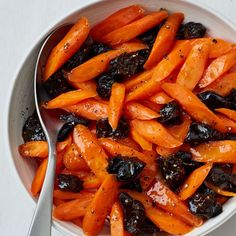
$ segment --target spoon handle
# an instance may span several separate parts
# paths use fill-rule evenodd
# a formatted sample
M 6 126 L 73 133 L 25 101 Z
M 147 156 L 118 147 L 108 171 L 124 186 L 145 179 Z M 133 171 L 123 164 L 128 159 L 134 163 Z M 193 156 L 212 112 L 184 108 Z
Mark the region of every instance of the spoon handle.
M 52 202 L 53 196 L 54 182 L 55 172 L 56 162 L 56 158 L 55 141 L 54 144 L 48 145 L 49 146 L 49 150 L 48 161 L 47 169 L 44 181 L 42 188 L 37 204 L 32 221 L 30 227 L 28 234 L 28 236 L 49 236 L 51 235 L 52 213 Z

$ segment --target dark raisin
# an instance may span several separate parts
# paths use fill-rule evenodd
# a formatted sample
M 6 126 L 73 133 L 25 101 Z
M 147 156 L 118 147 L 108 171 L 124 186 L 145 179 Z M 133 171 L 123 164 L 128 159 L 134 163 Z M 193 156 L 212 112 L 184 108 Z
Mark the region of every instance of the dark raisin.
M 97 85 L 97 92 L 100 97 L 104 99 L 109 99 L 111 94 L 111 90 L 112 86 L 115 81 L 114 77 L 109 74 L 104 74 L 102 75 L 96 79 Z
M 185 24 L 183 24 L 181 25 L 177 33 L 177 39 L 187 39 L 200 38 L 204 37 L 204 36 L 206 32 L 206 27 L 201 24 L 202 23 L 189 22 Z
M 60 190 L 65 191 L 78 192 L 82 190 L 83 188 L 83 183 L 78 177 L 73 175 L 60 174 L 58 175 L 57 176 L 58 186 Z
M 199 94 L 198 95 L 199 99 L 209 108 L 213 110 L 213 109 L 220 108 L 227 108 L 236 110 L 236 103 L 233 102 L 227 99 L 212 91 L 206 91 Z
M 60 130 L 57 139 L 57 141 L 62 141 L 66 139 L 67 137 L 71 132 L 75 126 L 76 125 L 78 124 L 87 125 L 85 126 L 89 125 L 89 120 L 86 119 L 81 117 L 75 116 L 74 114 L 68 113 L 69 114 L 64 114 L 60 116 L 60 120 L 64 121 L 65 123 Z
M 166 182 L 172 190 L 175 190 L 182 184 L 186 177 L 186 173 L 182 160 L 174 155 L 172 155 L 168 157 L 159 157 L 158 160 L 159 167 L 162 174 Z
M 158 123 L 159 122 L 166 125 L 173 125 L 180 124 L 182 121 L 182 111 L 179 105 L 175 102 L 171 102 L 163 106 L 160 111 L 160 116 L 161 117 L 157 118 Z
M 149 55 L 150 51 L 148 49 L 144 49 L 133 53 L 125 53 L 121 55 L 110 61 L 109 70 L 110 73 L 114 76 L 122 77 L 123 78 L 130 77 L 142 71 L 143 70 L 143 66 L 145 63 Z
M 133 180 L 138 176 L 145 166 L 145 163 L 138 159 L 139 158 L 134 157 L 120 156 L 120 155 L 109 159 L 109 161 L 107 169 L 108 173 L 113 174 L 115 174 L 118 181 L 125 182 L 127 182 Z
M 231 102 L 235 104 L 236 104 L 236 90 L 234 87 L 226 97 L 227 101 Z
M 234 133 L 226 133 L 224 139 L 227 140 L 236 140 L 236 134 Z
M 204 191 L 200 191 L 194 194 L 189 200 L 188 205 L 189 203 L 189 208 L 192 213 L 204 219 L 204 220 L 209 219 L 218 215 L 221 213 L 222 213 L 222 205 L 216 201 L 216 194 L 212 191 L 209 189 L 204 189 Z
M 125 230 L 131 234 L 137 236 L 151 236 L 159 231 L 159 230 L 151 221 L 147 219 L 145 212 L 145 209 L 143 205 L 140 201 L 136 200 L 133 199 L 129 194 L 122 192 L 119 195 L 119 200 L 121 204 L 124 215 L 124 222 Z
M 70 84 L 69 84 L 64 76 L 64 74 L 62 70 L 59 70 L 53 74 L 47 81 L 43 83 L 43 85 L 45 89 L 50 96 L 50 97 L 54 98 L 58 96 L 63 93 L 67 92 L 74 89 L 73 88 Z
M 214 185 L 215 185 L 224 190 L 236 193 L 236 174 L 232 173 L 232 167 L 228 164 L 223 164 L 219 165 L 215 165 L 212 169 L 208 176 L 207 181 L 208 181 Z
M 127 189 L 139 192 L 142 192 L 142 187 L 140 181 L 140 179 L 136 178 L 138 179 L 135 179 L 127 183 L 124 184 L 124 186 L 123 184 L 121 188 L 123 189 Z
M 224 138 L 224 134 L 223 134 L 216 130 L 212 128 L 208 125 L 202 123 L 196 122 L 192 122 L 191 124 L 185 140 L 188 143 L 195 146 L 196 145 L 209 141 L 220 140 Z
M 94 55 L 98 55 L 102 53 L 104 53 L 112 49 L 110 46 L 100 42 L 94 42 L 92 45 L 92 50 Z
M 34 113 L 30 116 L 26 120 L 22 130 L 22 136 L 24 140 L 24 142 L 33 141 L 37 141 L 46 140 L 46 138 L 41 125 L 36 111 L 34 111 Z
M 105 137 L 112 137 L 117 139 L 124 138 L 128 137 L 129 133 L 130 130 L 128 121 L 123 117 L 121 117 L 118 124 L 117 129 L 113 130 L 108 121 L 108 119 L 102 119 L 96 122 L 96 134 L 98 138 Z

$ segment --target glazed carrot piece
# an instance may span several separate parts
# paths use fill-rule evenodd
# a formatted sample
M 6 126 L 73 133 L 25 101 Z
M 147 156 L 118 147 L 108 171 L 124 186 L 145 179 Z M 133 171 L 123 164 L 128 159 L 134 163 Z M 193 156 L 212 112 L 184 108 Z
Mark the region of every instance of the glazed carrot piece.
M 55 206 L 59 206 L 60 204 L 65 203 L 65 201 L 57 198 L 53 198 L 53 203 Z
M 117 50 L 122 50 L 128 53 L 131 52 L 138 51 L 143 49 L 147 49 L 148 47 L 149 46 L 145 44 L 141 41 L 137 39 L 134 39 L 132 40 L 119 45 L 114 46 L 113 48 Z
M 149 69 L 153 67 L 159 62 L 168 54 L 174 42 L 177 30 L 184 19 L 184 14 L 182 13 L 173 13 L 173 14 L 169 16 L 167 20 L 158 33 L 155 41 L 150 54 L 144 66 L 145 69 Z
M 91 172 L 83 170 L 78 170 L 74 171 L 76 170 L 71 171 L 73 170 L 69 170 L 65 168 L 61 171 L 61 174 L 74 175 L 81 179 L 85 178 L 90 172 L 91 174 Z
M 83 185 L 84 189 L 91 189 L 98 188 L 102 185 L 101 184 L 100 178 L 99 180 L 93 173 L 89 173 L 88 175 L 82 178 L 83 181 Z
M 202 184 L 204 182 L 212 167 L 212 163 L 208 163 L 194 170 L 188 177 L 181 187 L 180 186 L 179 198 L 184 201 L 185 200 L 192 196 Z
M 167 157 L 177 152 L 180 148 L 181 147 L 171 148 L 167 148 L 159 146 L 156 146 L 156 151 L 159 155 L 163 157 Z
M 89 205 L 92 201 L 94 197 L 94 193 L 87 192 L 83 192 L 74 200 L 67 202 L 64 203 L 54 208 L 54 212 L 53 213 L 54 217 L 60 220 L 70 220 L 75 219 L 79 217 L 84 216 Z
M 210 90 L 215 92 L 222 96 L 224 96 L 228 95 L 233 88 L 236 88 L 236 72 L 231 72 L 233 73 L 226 74 L 222 76 L 209 85 L 203 89 L 203 91 L 207 91 Z
M 73 90 L 75 91 L 70 91 L 62 94 L 55 98 L 45 103 L 44 107 L 47 109 L 51 109 L 64 108 L 74 105 L 84 100 L 97 96 L 97 92 L 95 92 L 88 90 Z
M 125 8 L 123 8 L 109 16 L 98 24 L 93 27 L 90 32 L 92 37 L 95 41 L 100 41 L 101 38 L 105 35 L 134 21 L 144 16 L 144 10 L 141 6 L 137 5 L 132 5 Z
M 160 117 L 160 115 L 156 112 L 147 107 L 146 107 L 139 103 L 135 102 L 130 102 L 125 105 L 125 113 L 129 119 L 149 120 L 151 120 Z
M 108 44 L 113 45 L 122 44 L 120 43 L 126 42 L 145 32 L 150 29 L 159 24 L 165 19 L 166 19 L 168 15 L 167 11 L 160 11 L 158 12 L 154 12 L 148 15 L 144 16 L 144 17 L 111 32 L 107 34 L 103 37 L 101 41 Z
M 66 148 L 70 146 L 72 142 L 72 138 L 71 135 L 67 135 L 69 136 L 63 141 L 59 142 L 58 141 L 56 145 L 57 151 L 57 152 L 61 152 L 65 150 Z
M 166 92 L 160 91 L 149 98 L 150 101 L 158 104 L 166 104 L 174 100 L 165 93 Z
M 62 171 L 63 165 L 63 156 L 65 151 L 61 152 L 58 152 L 56 156 L 56 171 L 55 169 L 56 174 L 60 173 L 61 169 Z
M 236 150 L 236 141 L 226 140 L 224 141 L 216 141 L 203 144 L 200 145 L 194 148 L 190 148 L 190 152 L 191 152 L 193 156 L 193 160 L 200 162 L 206 162 L 225 163 L 229 163 L 236 164 L 236 160 L 235 156 Z
M 114 83 L 112 86 L 111 90 L 111 94 L 109 102 L 109 103 L 108 121 L 112 129 L 116 129 L 120 118 L 122 114 L 124 104 L 125 94 L 125 86 L 122 84 L 118 83 Z
M 153 120 L 147 121 L 133 120 L 131 123 L 135 128 L 138 133 L 144 138 L 152 143 L 156 144 L 163 147 L 170 148 L 174 148 L 182 145 L 182 143 L 169 133 L 166 128 L 156 121 L 151 121 Z
M 48 159 L 44 159 L 41 163 L 36 171 L 31 187 L 31 192 L 33 196 L 36 196 L 41 190 L 44 180 L 46 173 L 48 161 Z
M 236 63 L 236 49 L 233 49 L 233 50 L 222 56 L 217 58 L 209 65 L 204 74 L 198 85 L 200 88 L 204 88 L 213 82 L 221 76 L 232 68 Z
M 97 94 L 96 90 L 97 86 L 95 81 L 93 80 L 88 80 L 90 81 L 82 82 L 70 82 L 69 80 L 69 82 L 74 88 L 83 90 L 88 91 L 89 91 L 95 94 L 96 92 Z
M 161 62 L 154 68 L 154 71 L 151 79 L 150 79 L 145 83 L 142 84 L 132 91 L 127 94 L 126 98 L 126 102 L 133 100 L 135 100 L 147 98 L 151 96 L 156 93 L 161 91 L 161 86 L 164 80 L 177 68 L 184 62 L 191 48 L 191 42 L 186 40 L 182 42 L 177 46 L 169 53 L 167 57 L 163 58 Z
M 175 216 L 158 208 L 154 207 L 152 202 L 150 198 L 144 193 L 140 193 L 132 191 L 126 191 L 131 197 L 139 201 L 143 204 L 145 208 L 145 212 L 148 218 L 159 228 L 163 231 L 164 231 L 170 234 L 176 235 L 180 235 L 185 234 L 192 230 L 193 228 Z
M 130 130 L 131 136 L 133 139 L 133 140 L 137 142 L 143 150 L 152 151 L 152 143 L 143 138 L 141 135 L 139 135 L 137 131 L 136 131 L 134 126 L 132 126 Z
M 84 197 L 83 196 L 87 194 L 87 193 L 90 194 L 90 192 L 83 190 L 77 193 L 73 192 L 64 191 L 58 190 L 54 190 L 53 195 L 53 197 L 58 199 L 65 200 L 69 200 L 78 199 L 76 198 L 80 199 Z
M 82 155 L 79 151 L 77 147 L 74 143 L 72 143 L 69 148 L 68 148 L 63 156 L 63 162 L 65 166 L 68 170 L 90 170 L 90 169 L 86 162 L 82 157 Z
M 89 33 L 89 23 L 87 18 L 83 17 L 81 17 L 71 28 L 67 34 L 64 37 L 51 51 L 46 63 L 44 74 L 44 79 L 45 81 L 59 69 L 65 62 L 69 60 L 70 56 L 71 58 L 75 52 L 78 51 L 81 46 L 86 39 Z
M 204 221 L 191 213 L 190 212 L 187 206 L 180 200 L 178 196 L 167 187 L 162 181 L 157 179 L 150 188 L 147 192 L 147 194 L 153 201 L 156 205 L 166 211 L 175 215 L 188 224 L 192 226 L 197 226 L 195 227 L 201 226 L 203 222 Z
M 107 156 L 103 149 L 98 142 L 98 141 L 94 135 L 92 134 L 88 128 L 82 125 L 79 124 L 75 126 L 73 133 L 73 138 L 74 142 L 77 146 L 78 150 L 81 152 L 82 156 L 87 163 L 87 164 L 96 176 L 102 181 L 104 180 L 107 175 L 106 169 L 107 165 Z
M 233 164 L 232 169 L 232 173 L 236 174 L 236 164 Z
M 18 150 L 21 156 L 26 157 L 31 157 L 46 158 L 48 155 L 48 145 L 46 141 L 29 141 L 19 146 Z
M 236 197 L 236 193 L 223 190 L 216 186 L 215 186 L 208 182 L 205 182 L 205 183 L 207 186 L 209 188 L 215 192 L 216 193 L 223 196 L 232 197 Z
M 191 90 L 193 90 L 201 78 L 204 72 L 207 63 L 209 51 L 209 44 L 204 42 L 203 43 L 195 44 L 191 50 L 187 58 L 178 75 L 176 82 L 177 83 Z
M 110 222 L 111 236 L 125 236 L 125 232 L 124 225 L 123 221 L 124 221 L 122 208 L 121 207 L 119 202 L 118 201 L 113 204 L 112 209 L 110 215 Z
M 161 108 L 162 108 L 162 105 L 154 103 L 148 100 L 142 100 L 144 101 L 139 101 L 141 105 L 145 105 L 143 106 L 147 107 L 156 112 L 159 113 Z
M 87 210 L 83 220 L 83 229 L 85 233 L 89 233 L 93 235 L 97 235 L 101 230 L 104 224 L 106 218 L 115 202 L 118 191 L 118 184 L 114 176 L 110 175 L 108 175 L 105 179 L 101 186 L 95 194 L 95 195 L 92 201 Z
M 176 83 L 174 84 L 169 83 L 165 83 L 162 85 L 162 89 L 170 96 L 179 102 L 185 111 L 192 117 L 196 120 L 205 123 L 214 127 L 218 130 L 222 132 L 226 132 L 227 128 L 221 120 L 198 99 L 196 95 L 191 92 L 191 91 Z
M 236 111 L 230 109 L 224 108 L 218 108 L 220 109 L 216 109 L 214 110 L 224 115 L 230 119 L 236 122 Z
M 236 133 L 236 122 L 230 119 L 223 115 L 219 114 L 217 114 L 217 116 L 224 124 L 227 128 L 228 132 L 232 133 Z
M 140 151 L 140 147 L 139 146 L 132 138 L 128 137 L 129 138 L 125 138 L 116 140 L 118 143 L 122 144 L 131 148 L 137 151 Z
M 96 101 L 95 99 L 87 99 L 75 105 L 64 108 L 67 112 L 73 113 L 79 116 L 92 120 L 99 120 L 105 118 L 107 118 L 108 114 L 108 104 Z
M 78 227 L 82 228 L 82 217 L 81 217 L 71 220 L 73 224 L 77 225 Z

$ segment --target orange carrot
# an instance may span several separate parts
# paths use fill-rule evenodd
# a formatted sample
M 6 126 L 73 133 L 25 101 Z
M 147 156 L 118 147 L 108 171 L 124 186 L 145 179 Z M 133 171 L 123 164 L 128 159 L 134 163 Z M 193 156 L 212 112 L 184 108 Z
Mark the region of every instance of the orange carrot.
M 128 118 L 133 119 L 145 120 L 149 120 L 157 118 L 160 116 L 158 113 L 152 110 L 151 109 L 144 106 L 139 103 L 135 102 L 130 102 L 126 104 L 125 109 L 125 114 L 126 114 Z
M 210 171 L 212 167 L 212 163 L 208 163 L 198 168 L 191 173 L 186 180 L 180 189 L 179 196 L 181 200 L 185 200 L 192 196 L 202 184 L 206 178 Z
M 236 122 L 226 117 L 225 115 L 217 114 L 217 116 L 224 124 L 227 128 L 227 131 L 231 133 L 236 133 Z
M 113 48 L 117 50 L 122 50 L 128 53 L 131 52 L 138 51 L 143 49 L 147 49 L 148 47 L 149 46 L 145 44 L 141 41 L 136 39 L 133 39 L 133 40 L 126 42 L 125 43 L 114 46 Z
M 90 196 L 90 192 L 89 192 L 85 190 L 83 190 L 77 193 L 73 192 L 64 191 L 58 190 L 54 190 L 53 195 L 53 197 L 58 199 L 65 200 L 69 200 L 78 199 L 76 198 L 80 199 L 84 197 L 82 196 L 89 194 Z
M 224 141 L 216 141 L 203 144 L 200 145 L 194 148 L 190 148 L 190 150 L 193 156 L 193 160 L 200 162 L 206 162 L 225 163 L 229 163 L 236 164 L 236 160 L 235 156 L 236 150 L 236 141 L 226 140 Z
M 74 129 L 73 134 L 73 138 L 74 142 L 77 146 L 78 150 L 81 152 L 82 156 L 87 163 L 87 164 L 93 172 L 101 181 L 104 180 L 107 175 L 106 169 L 107 165 L 107 156 L 103 149 L 98 142 L 98 141 L 94 135 L 92 134 L 88 128 L 82 125 L 78 124 Z
M 124 102 L 125 96 L 125 87 L 123 84 L 115 83 L 112 86 L 110 99 L 109 102 L 109 106 L 108 119 L 109 123 L 112 128 L 112 129 L 116 129 L 118 125 L 119 120 L 122 114 Z
M 109 16 L 91 29 L 91 35 L 94 40 L 98 41 L 105 35 L 111 32 L 128 24 L 135 20 L 136 20 L 144 16 L 144 10 L 141 6 L 137 5 L 132 5 L 125 8 L 123 8 Z
M 156 146 L 156 151 L 159 155 L 163 157 L 167 157 L 177 152 L 180 148 L 181 147 L 171 148 L 167 148 L 159 146 Z
M 216 186 L 215 186 L 208 182 L 205 182 L 208 188 L 209 188 L 215 192 L 216 193 L 223 196 L 232 197 L 236 197 L 236 193 L 223 190 Z
M 48 161 L 48 159 L 44 159 L 36 171 L 31 187 L 31 192 L 33 196 L 36 196 L 41 190 L 44 180 L 46 173 Z
M 113 45 L 122 44 L 120 43 L 126 42 L 145 32 L 150 29 L 162 22 L 168 15 L 167 11 L 161 11 L 157 12 L 154 12 L 146 16 L 120 28 L 113 31 L 107 34 L 103 37 L 101 41 L 108 44 Z
M 181 201 L 177 195 L 173 192 L 161 181 L 157 179 L 147 192 L 147 195 L 154 201 L 156 205 L 166 211 L 171 213 L 175 215 L 188 224 L 194 226 L 198 227 L 198 226 L 202 225 L 203 221 L 199 218 L 191 213 L 189 211 L 188 207 Z
M 67 112 L 73 113 L 79 116 L 92 120 L 98 120 L 103 118 L 107 118 L 108 114 L 108 105 L 105 103 L 99 102 L 94 99 L 87 99 L 75 105 L 64 108 Z
M 162 60 L 164 56 L 166 56 L 169 52 L 174 42 L 176 34 L 177 31 L 184 18 L 184 14 L 182 13 L 173 13 L 173 14 L 169 16 L 167 20 L 158 33 L 155 41 L 150 54 L 144 66 L 145 69 L 149 69 L 156 65 L 158 62 Z
M 68 170 L 90 170 L 87 164 L 83 158 L 81 153 L 79 151 L 77 147 L 73 142 L 68 149 L 66 151 L 63 157 L 63 162 L 65 166 Z
M 75 52 L 78 51 L 81 46 L 86 39 L 89 33 L 89 23 L 87 18 L 83 17 L 81 17 L 72 27 L 69 31 L 59 43 L 54 47 L 50 53 L 49 57 L 48 57 L 44 73 L 44 80 L 46 80 L 53 74 L 71 57 L 72 57 Z
M 116 141 L 121 144 L 129 147 L 137 151 L 140 151 L 140 147 L 139 146 L 132 138 L 128 137 L 129 138 L 117 139 Z
M 77 176 L 77 177 L 82 179 L 86 177 L 90 172 L 83 170 L 75 170 L 77 171 L 73 170 L 74 171 L 70 170 L 69 170 L 65 168 L 65 170 L 64 168 L 61 172 L 62 174 L 73 175 Z
M 82 217 L 81 217 L 71 220 L 73 224 L 74 224 L 79 227 L 82 228 Z
M 166 92 L 161 91 L 159 92 L 158 92 L 148 99 L 152 102 L 159 104 L 166 104 L 174 100 L 165 93 Z
M 99 188 L 101 186 L 101 182 L 100 179 L 97 178 L 93 173 L 89 173 L 89 174 L 82 178 L 83 182 L 83 185 L 84 189 L 90 189 Z
M 195 44 L 189 54 L 187 58 L 178 75 L 176 82 L 177 83 L 191 90 L 193 90 L 196 85 L 201 78 L 204 72 L 207 62 L 209 51 L 209 44 L 204 42 L 203 43 Z
M 46 141 L 29 141 L 19 146 L 18 150 L 21 156 L 26 157 L 31 157 L 46 158 L 48 155 L 48 145 Z
M 156 121 L 145 121 L 133 120 L 131 123 L 139 134 L 140 135 L 149 141 L 160 146 L 162 146 L 168 148 L 174 148 L 179 146 L 183 143 L 173 137 L 167 130 L 167 129 L 162 126 L 161 124 Z
M 89 91 L 95 94 L 96 92 L 97 94 L 96 90 L 97 86 L 95 81 L 93 80 L 88 80 L 90 81 L 80 82 L 73 82 L 69 81 L 69 82 L 74 88 L 83 90 L 88 91 Z
M 162 108 L 162 105 L 158 104 L 157 104 L 148 100 L 142 100 L 144 101 L 140 101 L 140 104 L 145 106 L 158 113 L 159 113 L 161 108 Z
M 114 176 L 110 175 L 108 175 L 105 179 L 101 186 L 95 194 L 95 196 L 92 201 L 87 210 L 83 220 L 83 229 L 85 233 L 89 233 L 93 235 L 97 235 L 101 230 L 108 214 L 109 214 L 113 204 L 114 204 L 116 196 L 117 196 L 118 188 L 118 184 Z
M 189 90 L 178 84 L 165 83 L 162 85 L 162 89 L 170 96 L 179 102 L 185 111 L 196 120 L 201 122 L 206 123 L 214 127 L 218 130 L 222 132 L 226 132 L 227 128 L 221 120 L 199 100 L 195 94 L 194 94 Z
M 221 96 L 225 96 L 228 95 L 233 88 L 236 88 L 236 72 L 231 73 L 227 74 L 226 74 L 222 76 L 209 85 L 202 90 L 205 91 L 209 91 L 207 90 L 213 91 L 221 95 Z
M 230 109 L 224 108 L 218 108 L 220 109 L 215 109 L 216 111 L 224 115 L 230 119 L 236 122 L 236 111 Z
M 231 69 L 236 63 L 236 49 L 233 49 L 233 50 L 222 56 L 217 58 L 209 65 L 204 74 L 198 85 L 199 85 L 200 88 L 204 88 L 213 82 L 222 75 Z
M 127 193 L 135 199 L 139 201 L 143 204 L 145 208 L 145 212 L 148 218 L 159 228 L 163 231 L 164 231 L 170 234 L 176 235 L 180 235 L 185 234 L 192 230 L 192 227 L 185 223 L 175 216 L 158 208 L 154 207 L 152 202 L 150 198 L 143 193 L 140 193 L 132 191 L 127 191 Z
M 72 139 L 71 135 L 67 135 L 69 136 L 63 141 L 59 142 L 57 142 L 56 146 L 57 152 L 61 152 L 65 150 L 65 149 L 71 145 Z
M 82 192 L 81 195 L 74 200 L 60 204 L 60 205 L 54 208 L 54 212 L 53 213 L 54 217 L 60 220 L 70 220 L 75 219 L 79 217 L 84 216 L 89 205 L 94 197 L 94 194 L 89 192 Z

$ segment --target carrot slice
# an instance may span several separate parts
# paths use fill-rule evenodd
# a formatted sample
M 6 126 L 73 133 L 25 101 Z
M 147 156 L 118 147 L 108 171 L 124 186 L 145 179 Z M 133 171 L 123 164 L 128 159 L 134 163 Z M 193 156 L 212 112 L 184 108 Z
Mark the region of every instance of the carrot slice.
M 161 91 L 155 94 L 151 97 L 148 99 L 152 102 L 159 104 L 166 104 L 174 100 L 165 93 L 166 92 Z
M 95 194 L 95 196 L 92 201 L 87 210 L 83 220 L 83 229 L 85 233 L 89 233 L 93 235 L 95 234 L 96 235 L 100 232 L 102 228 L 106 218 L 110 211 L 117 195 L 118 189 L 118 184 L 114 176 L 110 175 L 108 175 L 105 179 L 101 186 Z
M 209 51 L 209 44 L 204 42 L 203 43 L 195 44 L 189 54 L 187 58 L 178 75 L 176 82 L 177 83 L 191 90 L 193 90 L 196 85 L 201 78 L 204 72 L 207 63 Z
M 139 146 L 132 138 L 128 137 L 129 138 L 125 138 L 116 140 L 118 143 L 122 144 L 131 148 L 137 151 L 140 151 L 140 147 Z
M 217 114 L 217 116 L 224 124 L 227 128 L 228 132 L 232 133 L 236 133 L 236 122 L 230 119 L 223 115 L 219 114 Z
M 157 179 L 150 188 L 147 192 L 147 195 L 154 201 L 156 205 L 164 210 L 173 214 L 177 216 L 182 220 L 188 224 L 192 226 L 194 226 L 198 227 L 198 226 L 202 225 L 203 222 L 204 221 L 191 213 L 189 211 L 188 207 L 181 201 L 177 195 L 173 192 L 161 181 Z
M 78 51 L 81 46 L 86 39 L 89 33 L 89 23 L 87 18 L 83 17 L 81 17 L 71 28 L 67 34 L 64 37 L 51 51 L 46 63 L 44 74 L 44 80 L 46 80 L 53 74 L 71 57 L 72 57 L 75 52 Z
M 31 187 L 31 192 L 33 196 L 36 196 L 41 190 L 44 180 L 46 173 L 48 161 L 48 159 L 44 159 L 36 171 Z
M 53 197 L 58 199 L 65 200 L 69 200 L 78 199 L 76 198 L 80 199 L 83 198 L 84 195 L 88 193 L 90 194 L 90 192 L 83 190 L 77 193 L 73 192 L 64 191 L 58 190 L 54 190 L 53 195 Z
M 162 89 L 170 96 L 179 102 L 185 111 L 196 120 L 201 122 L 206 123 L 214 127 L 218 130 L 222 132 L 226 132 L 227 128 L 221 120 L 198 99 L 196 95 L 191 92 L 191 91 L 176 83 L 174 84 L 169 83 L 165 83 L 162 85 Z
M 231 69 L 236 63 L 236 49 L 233 49 L 233 50 L 222 56 L 217 58 L 209 65 L 204 74 L 198 85 L 201 88 L 203 88 L 209 85 L 210 84 L 222 75 Z
M 88 91 L 89 91 L 95 94 L 96 92 L 97 94 L 96 90 L 97 86 L 95 81 L 93 80 L 88 80 L 90 81 L 80 82 L 73 82 L 69 81 L 69 82 L 74 88 L 83 90 Z
M 113 48 L 117 50 L 122 50 L 126 52 L 131 52 L 138 51 L 143 49 L 147 49 L 148 47 L 149 46 L 145 44 L 141 41 L 137 39 L 133 39 L 133 40 L 126 42 L 125 43 L 114 46 Z
M 124 101 L 125 97 L 125 87 L 123 84 L 115 83 L 112 86 L 110 99 L 109 102 L 109 106 L 108 119 L 110 126 L 114 129 L 116 129 L 120 118 L 123 110 Z
M 63 156 L 63 162 L 65 166 L 68 170 L 90 170 L 86 162 L 82 157 L 82 156 L 77 147 L 74 143 L 72 143 L 69 148 L 68 148 Z
M 162 108 L 162 105 L 158 104 L 157 104 L 148 100 L 142 100 L 144 101 L 140 101 L 140 104 L 145 106 L 158 113 L 159 113 L 161 108 Z
M 82 228 L 82 217 L 81 217 L 71 220 L 73 224 L 77 225 L 78 227 Z
M 236 160 L 235 156 L 236 150 L 236 141 L 226 140 L 224 141 L 217 141 L 204 144 L 202 144 L 194 148 L 190 148 L 190 152 L 192 153 L 193 157 L 194 160 L 200 162 L 206 162 L 225 163 L 229 163 L 236 164 Z
M 123 221 L 124 221 L 122 208 L 121 207 L 119 202 L 115 202 L 112 207 L 112 209 L 110 215 L 110 222 L 111 236 L 125 236 L 125 232 L 124 225 Z
M 57 152 L 61 152 L 65 150 L 65 149 L 71 145 L 72 139 L 71 135 L 67 135 L 69 136 L 63 141 L 59 142 L 57 142 L 56 146 Z
M 54 217 L 60 220 L 70 220 L 75 219 L 79 217 L 84 216 L 89 205 L 94 197 L 94 194 L 89 192 L 84 192 L 79 195 L 81 196 L 77 196 L 77 199 L 67 202 L 63 203 L 58 206 L 54 208 L 54 212 L 53 213 Z
M 101 182 L 100 179 L 97 178 L 93 173 L 89 173 L 89 174 L 82 178 L 83 182 L 83 185 L 84 189 L 92 189 L 96 188 L 95 189 L 100 187 L 101 186 Z
M 173 215 L 158 208 L 154 207 L 152 202 L 150 198 L 145 194 L 131 191 L 125 191 L 133 198 L 139 201 L 143 204 L 145 208 L 145 212 L 148 218 L 159 228 L 163 231 L 164 231 L 170 234 L 176 235 L 180 235 L 185 234 L 192 230 L 193 227 L 190 226 Z
M 21 156 L 26 157 L 31 157 L 46 158 L 48 155 L 48 145 L 46 141 L 29 141 L 19 146 L 18 150 Z
M 125 109 L 125 113 L 129 119 L 149 120 L 157 118 L 160 116 L 158 113 L 152 110 L 151 109 L 144 106 L 139 103 L 135 102 L 130 102 L 126 104 Z
M 98 41 L 105 35 L 111 32 L 128 24 L 135 20 L 136 20 L 144 16 L 144 10 L 141 6 L 137 5 L 132 5 L 125 8 L 123 8 L 109 16 L 91 29 L 91 35 L 94 40 Z
M 177 152 L 180 148 L 181 147 L 171 148 L 167 148 L 159 146 L 156 146 L 156 151 L 159 155 L 163 157 L 167 157 Z
M 210 171 L 212 167 L 212 163 L 208 163 L 198 168 L 191 173 L 184 183 L 180 189 L 179 196 L 181 200 L 185 200 L 192 196 L 202 184 L 206 178 Z
M 208 186 L 207 187 L 211 189 L 218 194 L 222 195 L 223 196 L 232 197 L 236 197 L 236 193 L 223 190 L 218 187 L 213 185 L 208 182 L 206 182 L 204 183 Z
M 226 74 L 222 76 L 209 85 L 203 89 L 203 91 L 207 91 L 210 90 L 215 92 L 222 96 L 225 96 L 229 94 L 233 88 L 236 88 L 236 72 L 231 72 L 233 73 Z
M 150 54 L 144 66 L 145 69 L 149 69 L 156 65 L 158 62 L 162 60 L 164 56 L 166 56 L 169 52 L 174 42 L 176 34 L 177 31 L 184 18 L 184 14 L 182 13 L 173 13 L 173 14 L 169 16 L 167 20 L 158 33 L 155 41 Z
M 150 29 L 162 22 L 168 15 L 167 11 L 161 11 L 157 12 L 154 12 L 146 16 L 120 28 L 113 31 L 107 34 L 103 37 L 101 41 L 108 44 L 113 45 L 122 44 L 120 43 L 126 42 L 145 32 Z
M 174 148 L 179 146 L 183 143 L 173 137 L 167 130 L 167 129 L 162 126 L 161 124 L 156 121 L 145 121 L 133 120 L 131 123 L 139 134 L 140 135 L 149 141 L 160 146 L 162 146 L 168 148 Z
M 99 120 L 105 118 L 107 118 L 108 114 L 108 105 L 105 103 L 97 101 L 94 99 L 87 99 L 75 105 L 64 108 L 67 112 L 73 113 L 79 116 L 92 120 Z
M 236 122 L 236 111 L 230 109 L 224 108 L 218 108 L 220 109 L 215 109 L 216 111 L 224 115 L 230 119 Z
M 81 153 L 84 159 L 87 163 L 87 164 L 93 172 L 101 181 L 104 180 L 108 173 L 106 172 L 107 162 L 107 156 L 103 149 L 98 142 L 98 141 L 94 135 L 92 134 L 88 128 L 82 125 L 78 124 L 74 129 L 73 134 L 73 138 L 74 142 L 77 146 L 78 149 Z

